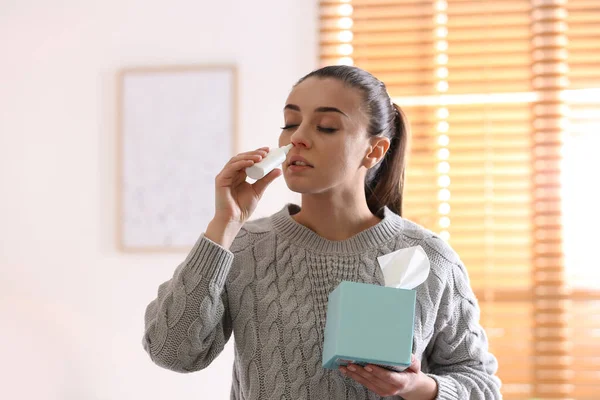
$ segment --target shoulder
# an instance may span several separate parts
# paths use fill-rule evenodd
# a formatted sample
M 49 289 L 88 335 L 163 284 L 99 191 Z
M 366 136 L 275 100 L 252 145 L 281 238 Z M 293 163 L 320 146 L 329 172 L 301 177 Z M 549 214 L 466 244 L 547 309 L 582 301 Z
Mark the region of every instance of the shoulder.
M 465 281 L 468 285 L 468 274 L 460 257 L 450 244 L 441 238 L 440 236 L 418 224 L 403 218 L 403 227 L 399 235 L 400 240 L 409 246 L 421 246 L 429 258 L 430 264 L 430 276 L 428 280 L 434 279 L 438 281 L 437 283 L 443 286 L 454 285 L 456 280 Z
M 427 255 L 430 263 L 430 273 L 425 282 L 417 287 L 417 300 L 421 309 L 437 310 L 434 314 L 443 321 L 450 320 L 457 304 L 461 304 L 465 301 L 472 305 L 477 303 L 475 295 L 470 284 L 468 273 L 460 257 L 450 244 L 433 232 L 411 221 L 404 219 L 404 224 L 400 236 L 404 246 L 421 246 Z

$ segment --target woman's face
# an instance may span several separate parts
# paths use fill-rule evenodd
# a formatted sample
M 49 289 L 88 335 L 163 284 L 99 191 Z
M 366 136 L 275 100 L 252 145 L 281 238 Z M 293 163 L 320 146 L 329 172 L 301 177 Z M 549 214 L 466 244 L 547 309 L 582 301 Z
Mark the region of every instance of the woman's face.
M 279 141 L 280 147 L 293 142 L 294 146 L 290 151 L 282 168 L 287 185 L 292 191 L 304 194 L 324 193 L 333 189 L 341 189 L 342 193 L 347 191 L 364 190 L 364 182 L 370 149 L 371 141 L 367 133 L 368 119 L 361 107 L 361 96 L 359 91 L 345 86 L 341 81 L 331 78 L 324 79 L 311 77 L 298 84 L 289 95 L 284 110 L 284 126 Z

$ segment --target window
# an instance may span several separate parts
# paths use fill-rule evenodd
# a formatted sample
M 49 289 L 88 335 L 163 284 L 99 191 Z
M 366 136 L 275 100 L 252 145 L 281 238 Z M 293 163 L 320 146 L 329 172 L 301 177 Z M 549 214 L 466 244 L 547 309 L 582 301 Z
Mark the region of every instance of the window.
M 600 140 L 600 3 L 596 0 L 372 0 L 334 1 L 321 1 L 321 64 L 354 64 L 369 71 L 385 82 L 393 99 L 405 109 L 412 126 L 412 138 L 406 179 L 405 216 L 440 234 L 456 249 L 467 267 L 482 310 L 482 322 L 488 334 L 491 349 L 499 359 L 505 399 L 596 399 L 600 390 L 600 264 L 594 252 L 600 198 L 594 161 L 599 158 Z

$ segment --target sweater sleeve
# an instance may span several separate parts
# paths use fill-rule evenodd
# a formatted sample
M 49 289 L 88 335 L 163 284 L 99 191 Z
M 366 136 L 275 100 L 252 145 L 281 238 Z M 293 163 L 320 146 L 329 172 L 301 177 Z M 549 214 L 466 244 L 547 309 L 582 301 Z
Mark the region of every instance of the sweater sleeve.
M 436 325 L 436 334 L 427 349 L 430 376 L 438 383 L 438 394 L 435 400 L 450 400 L 461 399 L 484 400 L 501 399 L 500 388 L 501 383 L 496 375 L 497 369 L 497 360 L 488 350 L 487 335 L 479 323 L 479 308 L 474 294 L 470 286 L 467 272 L 461 263 L 453 266 L 441 300 Z
M 207 367 L 221 352 L 232 333 L 232 326 L 228 309 L 225 281 L 233 261 L 233 254 L 202 235 L 183 263 L 177 267 L 172 278 L 159 286 L 157 298 L 147 306 L 145 314 L 145 331 L 142 342 L 144 348 L 154 363 L 162 367 L 179 372 L 188 372 L 197 371 Z

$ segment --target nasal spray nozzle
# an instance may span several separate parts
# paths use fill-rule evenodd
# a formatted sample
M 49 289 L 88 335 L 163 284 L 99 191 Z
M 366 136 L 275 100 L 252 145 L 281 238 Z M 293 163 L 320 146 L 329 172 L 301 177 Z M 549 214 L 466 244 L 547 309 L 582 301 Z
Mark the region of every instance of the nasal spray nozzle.
M 268 154 L 259 162 L 250 167 L 246 168 L 246 172 L 247 176 L 253 179 L 258 180 L 265 176 L 274 169 L 282 164 L 286 159 L 287 154 L 293 146 L 291 143 L 287 145 L 276 149 L 270 150 Z

